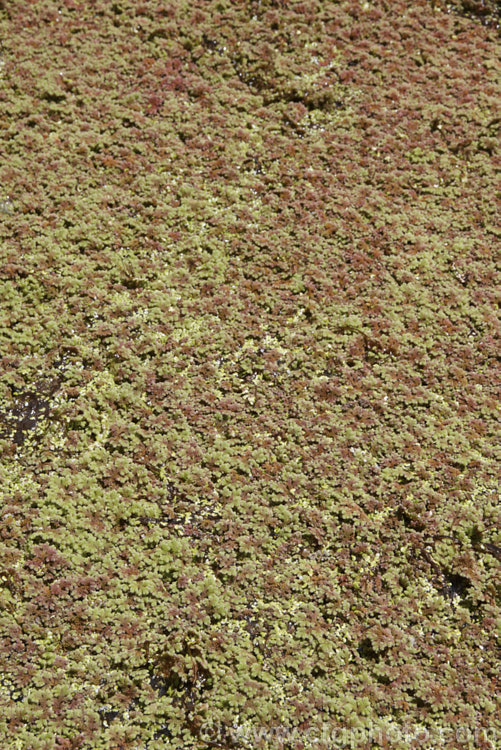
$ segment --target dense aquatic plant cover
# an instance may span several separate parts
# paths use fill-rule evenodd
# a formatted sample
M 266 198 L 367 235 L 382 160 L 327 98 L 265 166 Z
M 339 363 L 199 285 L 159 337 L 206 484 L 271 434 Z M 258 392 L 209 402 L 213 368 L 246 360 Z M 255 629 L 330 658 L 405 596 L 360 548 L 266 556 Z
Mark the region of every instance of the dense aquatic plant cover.
M 494 4 L 347 0 L 144 0 L 4 0 L 1 6 L 0 486 L 0 745 L 24 750 L 243 748 L 422 747 L 495 747 L 499 738 L 500 518 L 497 489 L 499 215 L 499 38 Z M 483 24 L 454 10 L 475 14 L 473 6 L 490 6 Z

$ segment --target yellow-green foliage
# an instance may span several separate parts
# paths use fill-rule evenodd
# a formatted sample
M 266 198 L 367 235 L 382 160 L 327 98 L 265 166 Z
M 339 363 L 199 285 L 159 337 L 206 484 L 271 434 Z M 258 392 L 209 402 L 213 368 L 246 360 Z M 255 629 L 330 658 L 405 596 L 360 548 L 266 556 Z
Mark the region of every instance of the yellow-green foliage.
M 189 750 L 203 747 L 322 750 L 335 747 L 448 748 L 499 747 L 500 524 L 496 443 L 499 414 L 498 304 L 499 37 L 496 4 L 349 0 L 148 0 L 142 1 L 18 0 L 0 4 L 0 227 L 0 748 L 7 750 Z

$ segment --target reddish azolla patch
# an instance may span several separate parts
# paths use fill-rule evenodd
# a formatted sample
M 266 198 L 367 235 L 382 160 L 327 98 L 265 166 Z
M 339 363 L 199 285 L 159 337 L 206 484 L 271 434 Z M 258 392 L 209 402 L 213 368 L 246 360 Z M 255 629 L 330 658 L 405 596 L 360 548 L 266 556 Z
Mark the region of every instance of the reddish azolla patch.
M 496 668 L 500 546 L 495 445 L 498 350 L 495 175 L 499 166 L 499 43 L 496 31 L 432 3 L 336 2 L 71 3 L 19 3 L 3 9 L 0 106 L 3 112 L 0 212 L 3 235 L 0 269 L 0 426 L 2 517 L 0 736 L 26 747 L 96 748 L 201 747 L 211 720 L 221 745 L 275 747 L 279 731 L 291 747 L 310 747 L 308 737 L 358 730 L 358 739 L 404 748 L 423 731 L 433 745 L 458 748 L 458 726 L 488 746 L 498 727 Z

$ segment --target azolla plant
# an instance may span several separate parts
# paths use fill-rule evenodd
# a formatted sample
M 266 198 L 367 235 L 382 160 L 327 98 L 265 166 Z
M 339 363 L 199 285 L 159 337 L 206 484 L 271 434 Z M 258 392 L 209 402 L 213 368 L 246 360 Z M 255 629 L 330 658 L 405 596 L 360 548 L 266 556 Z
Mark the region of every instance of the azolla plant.
M 0 315 L 0 745 L 7 750 L 173 750 L 209 747 L 326 750 L 334 746 L 371 747 L 495 748 L 499 743 L 500 521 L 497 460 L 499 228 L 495 187 L 499 164 L 499 38 L 497 30 L 438 3 L 373 0 L 107 2 L 6 0 L 1 6 Z

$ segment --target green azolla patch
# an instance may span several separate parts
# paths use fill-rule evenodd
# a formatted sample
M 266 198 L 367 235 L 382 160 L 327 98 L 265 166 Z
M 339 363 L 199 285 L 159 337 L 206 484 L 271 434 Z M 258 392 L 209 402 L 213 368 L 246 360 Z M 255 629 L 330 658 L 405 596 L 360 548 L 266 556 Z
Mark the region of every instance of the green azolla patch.
M 499 733 L 496 658 L 498 652 L 500 529 L 495 443 L 498 413 L 496 210 L 499 49 L 489 2 L 481 25 L 464 3 L 273 2 L 107 3 L 18 3 L 2 9 L 1 102 L 3 129 L 0 264 L 0 735 L 2 747 L 154 750 L 206 747 L 210 722 L 221 747 L 326 748 L 334 744 L 403 748 L 425 736 L 429 746 L 458 747 L 458 728 L 492 744 Z

